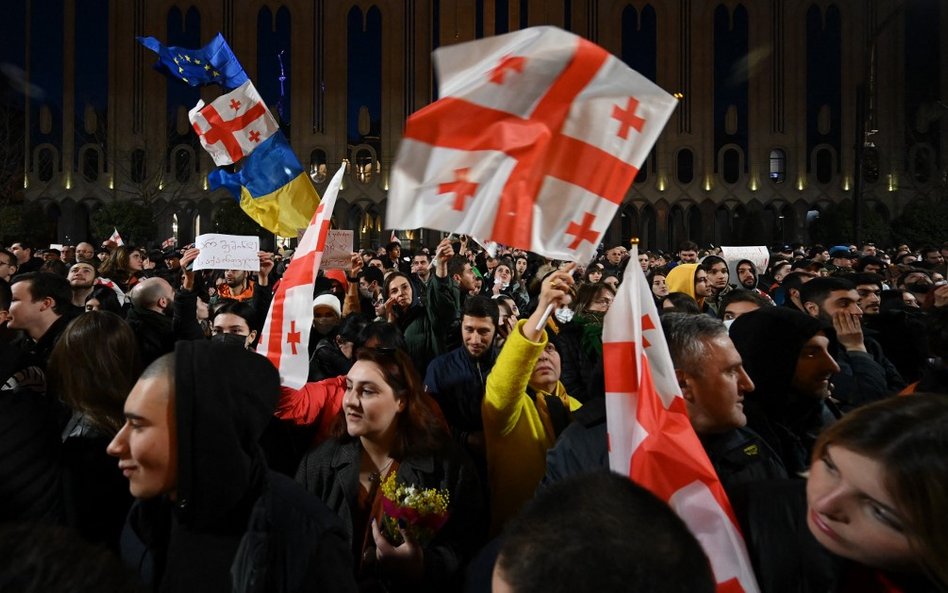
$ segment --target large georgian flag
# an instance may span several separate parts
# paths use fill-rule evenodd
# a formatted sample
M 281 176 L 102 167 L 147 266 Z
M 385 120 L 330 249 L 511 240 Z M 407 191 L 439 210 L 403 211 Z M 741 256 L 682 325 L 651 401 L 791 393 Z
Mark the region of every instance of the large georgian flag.
M 202 144 L 218 167 L 235 163 L 250 153 L 279 129 L 278 124 L 249 79 L 239 87 L 219 97 L 207 106 L 200 99 L 194 108 L 189 111 L 189 119 Z
M 308 342 L 313 321 L 313 288 L 324 250 L 335 201 L 341 185 L 345 169 L 343 164 L 333 177 L 300 242 L 275 294 L 263 328 L 257 352 L 266 356 L 279 369 L 282 385 L 299 390 L 306 382 L 309 370 Z
M 685 522 L 701 544 L 711 563 L 716 580 L 718 593 L 757 592 L 758 588 L 743 539 L 724 490 L 689 420 L 651 292 L 637 259 L 637 249 L 633 249 L 622 283 L 603 325 L 603 338 L 609 455 L 611 470 L 626 475 L 667 502 Z
M 465 234 L 538 253 L 548 257 L 584 261 L 592 256 L 640 167 L 677 104 L 677 100 L 597 45 L 554 27 L 536 27 L 509 34 L 441 48 L 435 51 L 441 99 L 409 117 L 390 180 L 387 221 L 394 228 L 426 227 Z

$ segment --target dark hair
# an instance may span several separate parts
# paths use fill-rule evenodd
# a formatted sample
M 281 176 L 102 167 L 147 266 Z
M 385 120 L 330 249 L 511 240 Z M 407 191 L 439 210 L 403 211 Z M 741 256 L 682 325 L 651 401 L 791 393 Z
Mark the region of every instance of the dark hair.
M 855 289 L 855 285 L 849 280 L 842 277 L 818 277 L 811 280 L 800 287 L 800 297 L 801 303 L 813 302 L 821 308 L 832 291 L 849 291 Z
M 71 305 L 72 291 L 68 281 L 65 277 L 47 272 L 29 272 L 12 278 L 11 287 L 21 282 L 30 282 L 30 293 L 33 302 L 46 298 L 50 298 L 54 300 L 53 311 L 60 316 L 66 313 Z
M 464 316 L 468 316 L 478 318 L 490 318 L 495 328 L 499 325 L 499 306 L 493 299 L 483 295 L 475 295 L 467 298 L 461 313 L 462 321 Z
M 247 323 L 248 327 L 251 332 L 257 329 L 257 314 L 256 310 L 249 302 L 239 301 L 227 301 L 215 310 L 211 318 L 212 323 L 217 316 L 223 314 L 232 314 L 243 319 Z
M 466 257 L 459 255 L 455 255 L 449 259 L 447 267 L 447 273 L 449 278 L 453 278 L 453 276 L 463 274 L 466 265 L 470 263 Z
M 18 240 L 13 244 L 18 244 L 22 250 L 30 250 L 31 252 L 35 252 L 34 243 L 28 240 Z M 30 253 L 32 255 L 35 253 Z
M 394 458 L 403 459 L 407 456 L 428 454 L 442 449 L 451 438 L 449 431 L 438 406 L 434 399 L 425 392 L 423 384 L 409 356 L 401 350 L 386 348 L 363 348 L 357 351 L 355 360 L 371 362 L 377 365 L 381 371 L 386 383 L 393 390 L 396 400 L 404 401 L 404 409 L 396 417 L 397 429 L 393 445 L 390 453 Z M 345 443 L 355 439 L 347 433 L 344 411 L 340 411 L 333 426 L 333 434 Z
M 346 342 L 358 343 L 361 334 L 368 323 L 360 313 L 351 313 L 342 320 L 336 335 Z
M 91 293 L 85 298 L 85 303 L 93 299 L 98 301 L 100 310 L 122 315 L 123 309 L 114 290 L 108 286 L 100 285 L 93 286 Z
M 397 241 L 390 241 L 390 242 L 386 244 L 385 249 L 386 249 L 386 253 L 389 253 L 391 249 L 396 248 L 400 249 L 401 251 L 401 243 Z
M 398 327 L 393 324 L 382 320 L 371 322 L 365 325 L 358 335 L 358 339 L 354 342 L 356 347 L 362 347 L 370 340 L 374 338 L 378 343 L 376 347 L 385 348 L 398 349 L 407 352 L 407 344 L 401 331 Z
M 881 269 L 886 269 L 886 263 L 881 259 L 877 257 L 873 256 L 863 256 L 858 259 L 854 267 L 856 271 L 862 272 L 867 265 L 875 265 L 880 266 Z
M 118 246 L 112 251 L 107 259 L 101 264 L 100 275 L 124 284 L 128 281 L 132 274 L 129 264 L 130 258 L 130 252 L 134 250 L 124 245 Z
M 504 581 L 517 593 L 547 593 L 551 591 L 640 591 L 654 593 L 713 593 L 715 586 L 710 565 L 700 545 L 680 518 L 662 501 L 627 478 L 604 471 L 578 475 L 556 483 L 541 492 L 506 528 L 496 566 Z M 648 538 L 630 536 L 643 533 L 651 534 Z M 550 545 L 555 543 L 557 553 L 551 553 Z
M 52 351 L 48 364 L 52 381 L 63 400 L 72 410 L 82 413 L 103 434 L 112 436 L 124 425 L 123 405 L 142 370 L 136 336 L 124 320 L 116 314 L 104 311 L 90 311 L 79 316 L 67 326 Z
M 418 298 L 415 287 L 412 281 L 406 274 L 397 271 L 393 271 L 386 276 L 384 282 L 382 290 L 382 297 L 387 300 L 389 297 L 390 286 L 396 279 L 401 278 L 405 280 L 410 290 L 411 290 L 412 298 L 408 306 L 410 307 L 415 304 Z M 393 306 L 392 309 L 394 311 L 396 318 L 400 318 L 404 311 L 397 306 Z
M 10 305 L 12 301 L 12 293 L 10 285 L 7 281 L 0 279 L 0 311 L 9 311 Z
M 600 282 L 595 283 L 586 283 L 579 285 L 572 308 L 576 315 L 582 315 L 587 313 L 589 307 L 602 291 L 610 292 L 614 297 L 616 292 L 610 285 Z
M 663 300 L 669 301 L 673 304 L 673 308 L 661 308 L 660 315 L 669 312 L 675 312 L 691 314 L 702 314 L 696 300 L 688 294 L 681 292 L 670 292 Z
M 583 275 L 583 281 L 588 283 L 591 282 L 589 278 L 590 274 L 597 272 L 600 274 L 600 281 L 604 274 L 604 266 L 597 262 L 592 262 L 586 269 Z
M 814 463 L 822 458 L 828 446 L 837 446 L 871 458 L 884 469 L 883 487 L 893 499 L 906 523 L 905 532 L 916 556 L 924 569 L 941 587 L 948 587 L 948 524 L 944 510 L 948 505 L 948 399 L 941 395 L 917 393 L 909 397 L 890 398 L 855 409 L 824 430 L 815 443 L 813 454 Z
M 881 292 L 884 279 L 881 275 L 873 273 L 864 272 L 862 273 L 847 274 L 841 277 L 852 282 L 854 286 L 870 284 L 876 285 Z
M 744 302 L 756 304 L 758 308 L 772 305 L 772 303 L 755 291 L 740 289 L 735 289 L 728 292 L 722 297 L 719 305 L 718 316 L 722 320 L 728 305 L 737 302 Z
M 9 263 L 13 265 L 18 267 L 18 260 L 16 256 L 13 252 L 6 249 L 0 248 L 0 255 L 6 255 L 9 260 Z
M 368 283 L 376 282 L 378 285 L 382 285 L 385 279 L 383 271 L 373 266 L 368 266 L 363 268 L 361 275 L 364 280 Z
M 68 275 L 68 269 L 65 263 L 58 259 L 54 259 L 52 260 L 46 261 L 40 266 L 39 271 L 51 273 L 65 277 Z
M 699 251 L 699 247 L 697 243 L 689 240 L 684 240 L 686 241 L 681 242 L 678 249 L 679 253 L 683 251 Z

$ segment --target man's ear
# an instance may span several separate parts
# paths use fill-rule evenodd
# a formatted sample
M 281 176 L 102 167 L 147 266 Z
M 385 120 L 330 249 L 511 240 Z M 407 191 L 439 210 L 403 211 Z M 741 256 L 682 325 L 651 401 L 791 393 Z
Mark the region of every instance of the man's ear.
M 808 314 L 813 317 L 817 317 L 820 311 L 820 307 L 815 303 L 811 301 L 803 302 L 803 307 Z
M 55 306 L 56 302 L 52 297 L 45 297 L 42 299 L 42 310 L 51 309 Z
M 253 343 L 257 336 L 257 331 L 252 329 L 248 335 L 250 345 L 251 344 Z
M 683 398 L 688 402 L 693 403 L 694 401 L 694 396 L 690 389 L 690 375 L 681 369 L 675 369 L 676 378 L 682 393 Z

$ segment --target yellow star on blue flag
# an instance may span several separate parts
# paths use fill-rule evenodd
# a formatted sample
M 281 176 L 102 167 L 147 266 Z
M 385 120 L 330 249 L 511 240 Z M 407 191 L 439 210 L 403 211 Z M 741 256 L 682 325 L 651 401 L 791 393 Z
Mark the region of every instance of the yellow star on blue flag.
M 198 86 L 210 84 L 220 84 L 225 90 L 230 91 L 242 85 L 248 78 L 244 70 L 222 35 L 218 33 L 208 44 L 201 48 L 194 49 L 166 46 L 153 37 L 137 37 L 139 43 L 158 54 L 158 60 L 154 67 L 172 78 L 180 80 L 191 86 Z

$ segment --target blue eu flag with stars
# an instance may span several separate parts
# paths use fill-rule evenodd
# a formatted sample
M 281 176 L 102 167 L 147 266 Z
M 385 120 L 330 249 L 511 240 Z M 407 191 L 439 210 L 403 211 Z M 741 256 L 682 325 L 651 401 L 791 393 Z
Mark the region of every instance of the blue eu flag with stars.
M 144 46 L 158 54 L 159 61 L 155 64 L 155 68 L 192 86 L 198 86 L 210 84 L 218 84 L 228 91 L 238 87 L 248 80 L 246 73 L 221 34 L 219 33 L 204 48 L 194 49 L 166 46 L 153 37 L 137 37 L 138 41 Z

